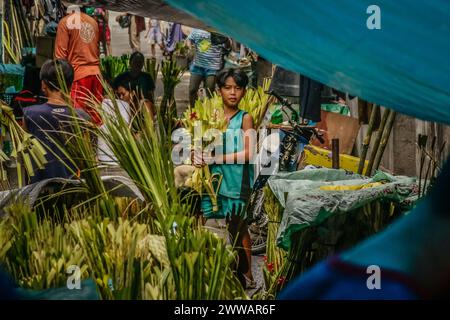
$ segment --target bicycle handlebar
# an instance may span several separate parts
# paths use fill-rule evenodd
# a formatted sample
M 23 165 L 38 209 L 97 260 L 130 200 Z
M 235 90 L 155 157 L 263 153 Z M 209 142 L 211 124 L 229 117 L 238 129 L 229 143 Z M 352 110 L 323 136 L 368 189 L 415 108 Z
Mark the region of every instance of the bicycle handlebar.
M 301 136 L 315 136 L 322 144 L 325 142 L 322 136 L 318 133 L 316 128 L 300 126 L 300 125 L 291 121 L 289 121 L 291 124 L 294 130 Z M 267 91 L 266 93 L 273 96 L 279 100 L 282 105 L 283 106 L 289 109 L 295 115 L 297 119 L 301 119 L 297 111 L 292 107 L 292 103 L 290 102 L 285 98 L 278 94 L 275 90 L 270 90 L 272 91 Z M 307 130 L 309 134 L 305 133 Z

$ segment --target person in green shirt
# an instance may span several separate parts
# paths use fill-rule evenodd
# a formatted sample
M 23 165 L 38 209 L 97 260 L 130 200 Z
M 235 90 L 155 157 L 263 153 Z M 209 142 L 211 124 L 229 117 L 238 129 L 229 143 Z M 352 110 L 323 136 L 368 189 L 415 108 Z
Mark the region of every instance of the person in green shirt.
M 207 155 L 202 160 L 197 162 L 194 155 L 194 163 L 205 165 L 208 161 L 210 168 L 211 174 L 219 174 L 223 177 L 218 193 L 218 210 L 215 210 L 210 198 L 204 194 L 202 200 L 202 213 L 206 219 L 226 219 L 228 228 L 238 252 L 239 258 L 237 273 L 238 277 L 245 288 L 255 288 L 256 284 L 253 278 L 251 268 L 251 241 L 246 220 L 247 205 L 253 183 L 253 168 L 251 164 L 256 143 L 252 134 L 253 124 L 252 116 L 239 108 L 239 103 L 245 94 L 248 81 L 247 75 L 241 69 L 227 69 L 217 74 L 217 84 L 222 98 L 225 117 L 227 121 L 227 129 L 224 133 L 223 142 L 222 154 Z

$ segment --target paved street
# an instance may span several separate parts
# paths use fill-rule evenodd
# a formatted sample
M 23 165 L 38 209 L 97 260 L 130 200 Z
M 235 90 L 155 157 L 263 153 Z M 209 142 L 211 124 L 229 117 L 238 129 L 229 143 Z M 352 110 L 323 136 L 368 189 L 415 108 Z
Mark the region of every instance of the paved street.
M 114 12 L 110 12 L 110 16 L 109 20 L 111 31 L 111 43 L 113 55 L 118 56 L 125 54 L 131 54 L 131 49 L 129 41 L 128 29 L 122 29 L 115 20 L 118 13 Z M 188 71 L 183 74 L 182 81 L 176 88 L 175 94 L 178 115 L 181 116 L 185 109 L 187 108 L 188 102 L 189 73 Z M 148 39 L 144 39 L 147 30 L 141 33 L 141 52 L 147 57 L 151 57 L 150 44 L 148 44 Z M 155 96 L 157 97 L 162 95 L 163 91 L 163 86 L 161 80 L 161 74 L 159 74 L 157 79 Z M 156 45 L 156 55 L 157 61 L 161 61 L 163 58 L 160 48 Z M 148 26 L 148 17 L 146 20 Z

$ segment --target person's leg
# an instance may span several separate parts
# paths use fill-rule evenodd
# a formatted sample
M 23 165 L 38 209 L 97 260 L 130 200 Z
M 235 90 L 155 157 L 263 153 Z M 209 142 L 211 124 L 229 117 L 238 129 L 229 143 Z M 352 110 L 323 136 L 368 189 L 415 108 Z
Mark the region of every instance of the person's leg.
M 92 79 L 91 91 L 92 95 L 98 103 L 100 105 L 101 105 L 104 97 L 104 93 L 103 86 L 100 80 L 100 75 L 96 75 L 98 76 L 94 76 Z
M 238 255 L 237 275 L 245 289 L 247 283 L 245 276 L 251 281 L 253 281 L 253 277 L 251 269 L 251 242 L 247 224 L 244 219 L 243 219 L 238 215 L 233 214 L 230 218 L 227 219 L 228 230 L 230 234 L 232 243 L 237 251 Z
M 103 96 L 103 87 L 101 83 L 96 75 L 92 75 L 81 79 L 74 82 L 72 86 L 71 93 L 71 97 L 75 108 L 79 108 L 85 110 L 90 116 L 95 124 L 101 125 L 102 121 L 100 116 L 98 112 L 94 109 L 92 105 L 94 102 L 97 104 L 102 102 Z
M 129 26 L 130 44 L 131 48 L 133 52 L 138 51 L 140 51 L 140 40 L 139 38 L 140 36 L 137 31 L 137 27 L 136 23 L 135 18 L 136 17 L 132 16 L 131 21 L 130 28 Z
M 195 73 L 192 73 L 192 70 L 191 73 L 189 85 L 189 98 L 190 106 L 193 108 L 198 97 L 198 90 L 202 81 L 203 81 L 203 76 L 199 74 Z
M 248 279 L 252 280 L 253 281 L 252 269 L 251 268 L 252 254 L 251 250 L 252 244 L 250 236 L 248 229 L 248 226 L 246 222 L 243 222 L 241 229 L 242 235 L 242 245 L 245 252 L 245 256 L 247 263 L 247 272 L 244 271 L 244 273 Z
M 163 52 L 165 50 L 165 46 L 163 40 L 162 34 L 160 30 L 158 28 L 156 36 L 156 41 L 159 46 L 161 51 Z
M 131 19 L 131 23 L 129 27 L 128 26 L 129 40 L 130 48 L 131 48 L 134 53 L 133 44 L 132 36 L 133 32 L 132 27 L 133 23 L 133 19 Z
M 210 98 L 215 91 L 216 79 L 215 75 L 209 75 L 206 77 L 205 84 L 205 89 L 207 97 Z
M 155 58 L 156 56 L 155 43 L 152 43 L 151 46 L 151 52 L 152 58 Z
M 80 88 L 79 90 L 80 82 L 78 79 L 77 81 L 73 81 L 71 88 L 71 93 L 70 91 L 72 106 L 75 108 L 80 108 L 80 106 L 79 97 L 78 99 Z
M 136 42 L 136 50 L 140 52 L 141 52 L 141 46 L 140 33 L 138 33 L 136 32 L 135 40 Z

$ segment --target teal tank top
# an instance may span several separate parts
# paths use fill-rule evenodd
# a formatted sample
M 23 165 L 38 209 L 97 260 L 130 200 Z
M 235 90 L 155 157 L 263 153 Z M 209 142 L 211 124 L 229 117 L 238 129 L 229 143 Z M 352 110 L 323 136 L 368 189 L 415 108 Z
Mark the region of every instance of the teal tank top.
M 250 195 L 253 182 L 253 166 L 248 163 L 243 164 L 215 164 L 210 166 L 211 172 L 221 174 L 223 178 L 219 191 L 219 195 L 236 199 L 247 199 Z M 244 133 L 242 129 L 243 117 L 247 112 L 240 110 L 231 118 L 227 128 L 223 135 L 223 154 L 228 154 L 238 152 L 244 150 Z

